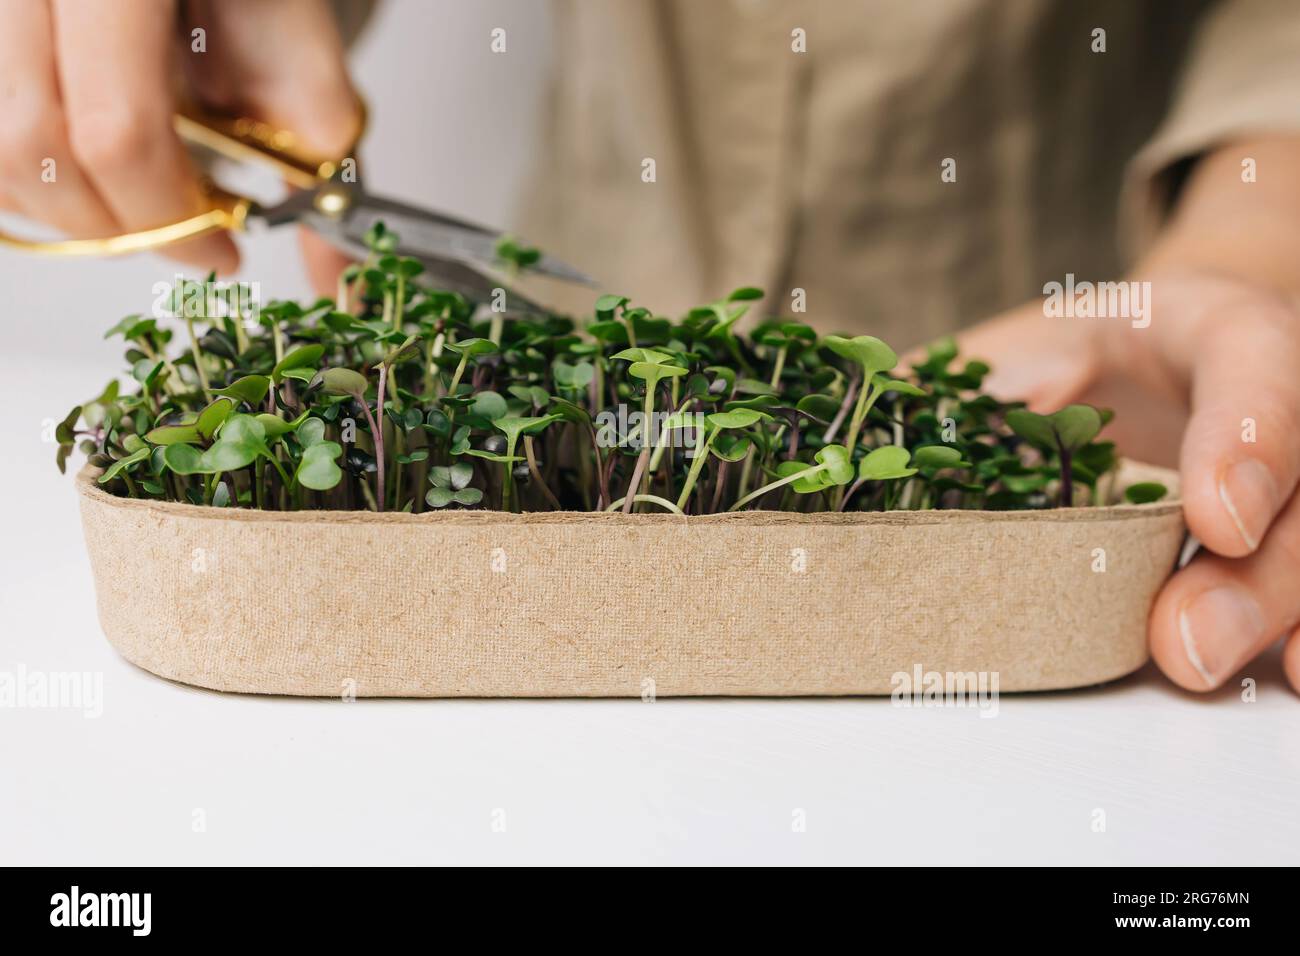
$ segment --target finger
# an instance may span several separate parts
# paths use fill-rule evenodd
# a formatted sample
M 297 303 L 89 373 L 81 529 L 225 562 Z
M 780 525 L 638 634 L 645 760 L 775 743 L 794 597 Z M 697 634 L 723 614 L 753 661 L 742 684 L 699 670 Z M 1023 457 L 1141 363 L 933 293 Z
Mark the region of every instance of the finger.
M 344 52 L 330 8 L 320 0 L 286 0 L 272 5 L 253 0 L 200 0 L 187 6 L 187 26 L 202 27 L 207 35 L 206 53 L 185 56 L 185 68 L 198 94 L 207 104 L 229 114 L 246 115 L 294 132 L 303 150 L 322 158 L 343 159 L 360 134 L 363 113 L 348 76 Z M 299 233 L 305 264 L 313 288 L 322 295 L 337 296 L 337 277 L 351 259 L 305 229 Z M 277 38 L 295 36 L 295 43 L 286 47 Z
M 0 129 L 0 178 L 4 185 L 5 207 L 76 237 L 102 236 L 116 231 L 118 225 L 76 163 L 68 143 L 54 62 L 53 27 L 48 5 L 17 0 L 0 0 L 0 100 L 0 114 L 6 118 Z
M 170 92 L 174 19 L 171 5 L 151 0 L 54 0 L 54 34 L 58 73 L 67 114 L 72 152 L 118 221 L 128 231 L 156 227 L 201 213 L 209 206 L 185 151 L 173 130 Z M 228 235 L 212 235 L 167 247 L 166 255 L 202 268 L 228 272 L 237 264 L 237 253 Z
M 299 232 L 300 243 L 309 279 L 313 288 L 319 295 L 333 298 L 338 295 L 338 276 L 353 260 L 334 246 L 309 229 L 303 227 Z M 340 308 L 346 309 L 348 304 L 341 302 L 337 303 Z
M 1218 687 L 1247 662 L 1300 622 L 1300 588 L 1296 588 L 1297 570 L 1300 566 L 1300 496 L 1294 497 L 1256 552 L 1248 557 L 1233 560 L 1203 551 L 1188 567 L 1174 575 L 1158 597 L 1152 611 L 1149 627 L 1151 653 L 1161 668 L 1174 681 L 1187 689 L 1203 691 Z
M 361 129 L 362 117 L 359 102 L 349 79 L 344 50 L 330 6 L 323 0 L 282 0 L 271 5 L 260 0 L 211 0 L 186 6 L 188 22 L 207 30 L 206 53 L 186 55 L 185 67 L 200 95 L 208 104 L 229 113 L 242 113 L 294 132 L 303 149 L 322 158 L 339 159 L 353 146 Z
M 1293 688 L 1300 693 L 1300 629 L 1291 634 L 1284 648 L 1282 662 L 1284 671 Z
M 1071 324 L 1044 317 L 1041 301 L 1034 301 L 1005 315 L 975 326 L 958 336 L 961 351 L 967 358 L 985 361 L 991 366 L 991 372 L 984 384 L 985 390 L 1001 400 L 1026 402 L 1037 411 L 1052 411 L 1079 398 L 1094 381 L 1098 372 L 1097 353 L 1088 324 Z
M 1203 323 L 1192 368 L 1192 412 L 1184 438 L 1181 459 L 1184 508 L 1190 530 L 1207 547 L 1220 555 L 1235 557 L 1250 554 L 1260 547 L 1273 521 L 1294 492 L 1300 473 L 1300 386 L 1295 369 L 1300 368 L 1300 317 L 1286 303 L 1253 296 L 1247 304 L 1229 306 L 1210 323 Z

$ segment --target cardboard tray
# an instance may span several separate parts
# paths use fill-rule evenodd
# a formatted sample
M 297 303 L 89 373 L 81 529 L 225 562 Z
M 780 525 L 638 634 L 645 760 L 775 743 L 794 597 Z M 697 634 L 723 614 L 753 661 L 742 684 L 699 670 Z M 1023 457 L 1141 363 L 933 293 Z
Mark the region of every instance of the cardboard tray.
M 557 513 L 518 515 L 473 511 L 378 515 L 367 512 L 265 512 L 130 500 L 106 494 L 86 468 L 76 479 L 102 628 L 122 657 L 164 678 L 223 691 L 319 696 L 486 697 L 887 694 L 916 671 L 996 673 L 1001 693 L 1094 685 L 1130 673 L 1146 661 L 1146 621 L 1153 599 L 1173 568 L 1185 531 L 1178 501 L 1030 512 L 941 511 L 807 515 L 761 512 L 700 516 Z M 1176 489 L 1176 475 L 1127 465 L 1124 481 L 1159 479 Z

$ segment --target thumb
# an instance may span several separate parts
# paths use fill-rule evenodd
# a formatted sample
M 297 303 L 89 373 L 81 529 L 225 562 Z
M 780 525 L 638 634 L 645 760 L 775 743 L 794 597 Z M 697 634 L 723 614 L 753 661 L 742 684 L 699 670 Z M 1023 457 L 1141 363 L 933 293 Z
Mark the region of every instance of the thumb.
M 204 102 L 228 112 L 246 114 L 296 134 L 301 150 L 325 159 L 338 159 L 354 146 L 363 124 L 361 105 L 349 78 L 343 46 L 331 8 L 324 0 L 279 0 L 275 4 L 256 0 L 200 0 L 189 7 L 188 20 L 207 29 L 206 54 L 184 59 L 192 82 Z
M 362 130 L 364 115 L 348 74 L 342 43 L 330 7 L 322 0 L 279 0 L 275 4 L 256 0 L 195 0 L 186 7 L 191 24 L 203 26 L 208 32 L 207 55 L 184 58 L 191 81 L 203 101 L 227 113 L 246 115 L 295 134 L 298 150 L 321 161 L 348 158 Z M 315 235 L 302 230 L 301 242 L 309 280 L 319 295 L 334 295 L 336 280 L 349 259 Z
M 299 241 L 309 282 L 317 295 L 336 299 L 337 308 L 348 310 L 348 303 L 344 302 L 338 286 L 340 273 L 354 260 L 310 229 L 304 227 L 299 229 Z

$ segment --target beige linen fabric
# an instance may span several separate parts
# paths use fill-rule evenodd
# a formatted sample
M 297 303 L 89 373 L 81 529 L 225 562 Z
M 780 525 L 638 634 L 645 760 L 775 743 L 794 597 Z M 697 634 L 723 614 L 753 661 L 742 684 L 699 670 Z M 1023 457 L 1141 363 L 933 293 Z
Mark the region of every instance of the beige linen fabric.
M 768 308 L 788 314 L 792 288 L 806 289 L 809 318 L 824 330 L 870 331 L 903 348 L 1036 297 L 1049 280 L 1114 278 L 1123 268 L 1118 241 L 1121 187 L 1131 159 L 1124 221 L 1147 236 L 1167 206 L 1177 162 L 1237 133 L 1300 128 L 1300 4 L 1290 0 L 1091 0 L 1085 4 L 1054 0 L 619 0 L 559 0 L 556 28 L 556 77 L 543 147 L 521 227 L 522 234 L 600 277 L 603 284 L 661 312 L 674 313 L 748 283 L 772 292 Z M 589 292 L 547 287 L 551 300 L 579 313 L 590 311 Z M 941 163 L 956 159 L 957 182 L 941 182 Z M 656 182 L 642 183 L 642 162 L 655 159 Z M 807 53 L 792 52 L 794 30 L 804 30 Z M 1092 52 L 1097 28 L 1105 29 L 1105 53 Z
M 1300 70 L 1300 4 L 1292 0 L 1236 0 L 1215 6 L 1206 17 L 1189 52 L 1173 105 L 1158 131 L 1130 165 L 1122 210 L 1130 250 L 1149 242 L 1162 223 L 1187 163 L 1209 148 L 1261 133 L 1300 131 L 1300 96 L 1296 96 L 1297 74 Z
M 77 481 L 101 624 L 123 657 L 164 677 L 218 690 L 320 696 L 490 697 L 888 694 L 896 672 L 997 672 L 1000 692 L 1090 685 L 1129 673 L 1146 661 L 1145 628 L 1152 599 L 1172 568 L 1184 532 L 1178 503 L 1013 513 L 943 512 L 807 515 L 761 512 L 699 517 L 566 513 L 511 515 L 476 511 L 419 515 L 323 512 L 271 513 L 123 499 L 102 492 L 87 469 Z

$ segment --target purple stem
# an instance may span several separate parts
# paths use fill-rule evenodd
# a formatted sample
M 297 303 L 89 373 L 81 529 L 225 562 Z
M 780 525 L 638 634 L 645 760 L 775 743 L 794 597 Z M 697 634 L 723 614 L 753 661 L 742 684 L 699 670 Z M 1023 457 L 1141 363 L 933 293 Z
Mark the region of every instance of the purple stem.
M 1073 495 L 1072 464 L 1072 452 L 1062 449 L 1060 453 L 1061 467 L 1061 485 L 1059 503 L 1060 507 L 1071 507 Z
M 622 509 L 624 514 L 630 514 L 635 503 L 635 498 L 643 474 L 650 457 L 650 447 L 647 443 L 638 456 Z
M 824 434 L 824 443 L 831 443 L 853 404 L 856 398 L 859 383 L 855 380 L 850 385 L 842 402 L 841 406 L 833 420 L 829 424 Z

